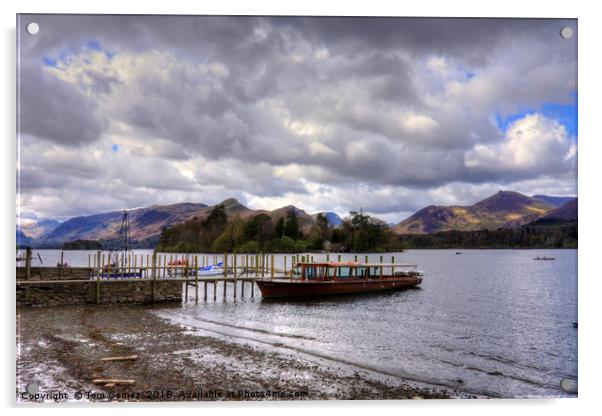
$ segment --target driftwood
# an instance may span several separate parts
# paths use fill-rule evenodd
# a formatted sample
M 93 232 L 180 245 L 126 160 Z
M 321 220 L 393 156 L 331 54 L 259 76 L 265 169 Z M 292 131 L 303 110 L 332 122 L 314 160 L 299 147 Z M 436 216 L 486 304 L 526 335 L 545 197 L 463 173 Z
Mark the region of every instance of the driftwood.
M 131 360 L 135 360 L 139 357 L 136 355 L 132 355 L 128 356 L 124 356 L 108 357 L 102 358 L 101 361 L 122 361 Z
M 125 385 L 131 385 L 135 384 L 135 380 L 112 379 L 94 379 L 96 380 L 92 380 L 93 384 L 102 384 L 107 385 L 105 384 Z
M 115 387 L 116 384 L 114 383 L 108 383 L 103 386 L 106 388 L 111 388 Z

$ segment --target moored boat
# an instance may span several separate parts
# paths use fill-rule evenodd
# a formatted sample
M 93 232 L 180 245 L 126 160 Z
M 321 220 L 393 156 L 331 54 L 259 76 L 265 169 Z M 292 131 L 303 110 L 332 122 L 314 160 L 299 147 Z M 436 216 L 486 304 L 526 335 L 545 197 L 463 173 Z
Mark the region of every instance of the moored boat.
M 209 266 L 199 268 L 196 272 L 197 272 L 199 277 L 206 276 L 213 276 L 224 275 L 223 262 L 220 262 L 216 264 L 218 265 L 207 265 Z M 194 275 L 195 272 L 193 270 L 192 274 Z
M 418 270 L 416 265 L 408 264 L 357 263 L 353 262 L 303 263 L 294 263 L 291 270 L 282 277 L 270 279 L 261 279 L 256 282 L 264 298 L 312 297 L 332 295 L 406 289 L 422 284 L 424 273 Z

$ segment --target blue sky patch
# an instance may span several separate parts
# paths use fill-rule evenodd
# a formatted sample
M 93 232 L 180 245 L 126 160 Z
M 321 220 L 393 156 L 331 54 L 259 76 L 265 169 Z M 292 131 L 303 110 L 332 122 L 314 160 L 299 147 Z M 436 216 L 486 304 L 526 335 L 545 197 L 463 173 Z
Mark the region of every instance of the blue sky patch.
M 530 114 L 539 113 L 548 118 L 555 120 L 564 126 L 567 131 L 568 135 L 576 137 L 578 132 L 577 121 L 577 93 L 573 92 L 571 95 L 573 98 L 573 102 L 568 104 L 551 103 L 544 103 L 538 108 L 525 108 L 517 112 L 504 117 L 499 114 L 494 115 L 498 128 L 503 132 L 507 131 L 508 126 L 517 120 L 521 119 Z
M 102 47 L 99 41 L 97 40 L 90 40 L 86 43 L 86 47 L 90 49 L 98 51 L 102 51 Z
M 56 68 L 58 63 L 56 59 L 52 58 L 53 57 L 44 56 L 42 60 L 44 65 Z
M 111 147 L 111 151 L 114 152 L 118 152 L 119 150 L 119 145 L 117 144 L 112 144 Z

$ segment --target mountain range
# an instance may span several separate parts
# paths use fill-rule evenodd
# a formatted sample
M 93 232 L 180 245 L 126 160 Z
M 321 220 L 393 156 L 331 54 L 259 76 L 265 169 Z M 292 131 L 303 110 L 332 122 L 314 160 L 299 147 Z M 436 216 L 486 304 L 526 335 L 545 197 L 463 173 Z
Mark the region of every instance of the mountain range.
M 519 227 L 537 219 L 557 207 L 546 199 L 529 197 L 517 192 L 507 191 L 501 191 L 489 197 L 470 206 L 428 206 L 420 210 L 391 229 L 397 234 L 427 234 L 442 231 L 456 230 L 465 231 L 472 231 L 486 229 L 509 228 Z
M 427 234 L 441 231 L 454 230 L 469 231 L 485 229 L 514 228 L 537 221 L 546 224 L 565 221 L 577 221 L 577 199 L 539 195 L 531 197 L 513 191 L 501 191 L 470 206 L 427 206 L 401 222 L 389 228 L 394 234 Z M 123 210 L 92 215 L 75 217 L 62 223 L 51 220 L 45 220 L 24 226 L 17 230 L 17 240 L 22 245 L 57 247 L 66 242 L 77 240 L 97 240 L 109 245 L 116 243 L 118 238 L 123 216 Z M 214 207 L 199 203 L 180 203 L 170 205 L 154 206 L 129 210 L 130 237 L 134 246 L 153 247 L 164 228 L 193 219 L 201 220 L 207 217 Z M 270 211 L 250 209 L 231 197 L 221 203 L 229 217 L 237 215 L 245 219 L 261 214 L 266 214 L 275 222 L 292 210 L 297 216 L 300 229 L 306 234 L 316 222 L 317 213 L 312 215 L 295 206 L 287 206 Z M 336 228 L 349 218 L 341 219 L 335 212 L 322 212 L 331 226 Z M 374 217 L 373 222 L 387 226 L 384 222 Z

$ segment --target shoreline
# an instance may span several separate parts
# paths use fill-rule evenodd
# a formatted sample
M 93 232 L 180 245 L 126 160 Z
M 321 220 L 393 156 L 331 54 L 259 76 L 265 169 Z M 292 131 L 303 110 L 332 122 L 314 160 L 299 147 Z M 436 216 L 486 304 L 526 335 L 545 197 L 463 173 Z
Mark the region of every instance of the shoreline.
M 459 398 L 477 398 L 475 396 L 436 386 L 417 386 L 408 381 L 388 382 L 376 380 L 361 368 L 340 370 L 319 365 L 299 355 L 272 352 L 247 344 L 228 341 L 220 338 L 190 333 L 188 329 L 158 316 L 153 312 L 166 306 L 131 305 L 123 306 L 86 305 L 48 308 L 18 308 L 17 313 L 17 403 L 32 403 L 30 399 L 21 397 L 25 385 L 33 379 L 40 383 L 40 393 L 51 391 L 65 391 L 71 393 L 68 401 L 126 401 L 273 400 L 337 400 Z M 92 379 L 109 379 L 113 378 L 135 380 L 135 385 L 109 388 L 92 384 Z M 137 360 L 127 361 L 103 362 L 102 358 L 112 356 L 125 356 L 134 354 L 138 356 Z M 74 398 L 75 392 L 85 392 L 80 400 Z

